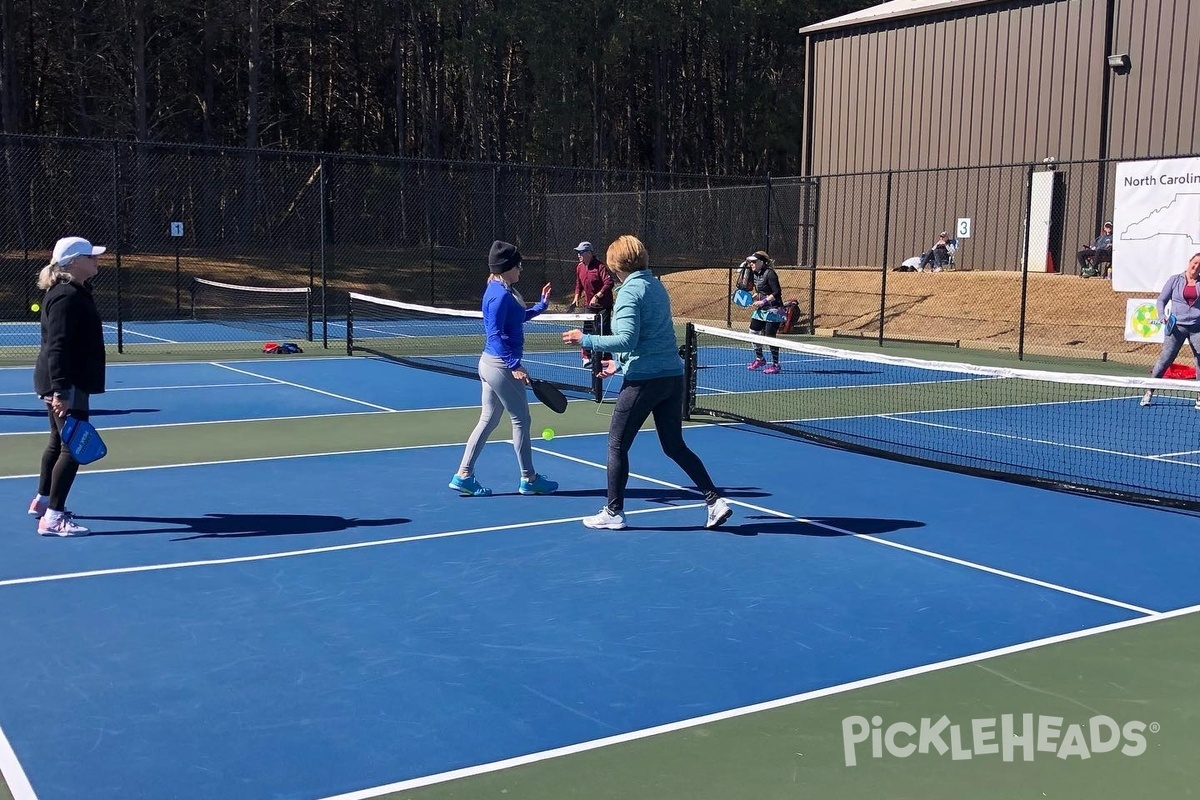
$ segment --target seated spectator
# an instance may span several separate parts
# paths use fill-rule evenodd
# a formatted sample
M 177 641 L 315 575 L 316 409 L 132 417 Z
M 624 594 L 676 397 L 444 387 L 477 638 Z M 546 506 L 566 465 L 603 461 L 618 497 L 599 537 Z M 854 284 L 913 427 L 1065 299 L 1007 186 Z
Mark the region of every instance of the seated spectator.
M 929 271 L 940 272 L 949 264 L 953 246 L 953 242 L 947 231 L 942 231 L 930 250 L 921 256 L 919 263 L 919 271 L 926 271 L 929 264 L 933 264 Z
M 1111 222 L 1104 222 L 1099 235 L 1091 244 L 1083 244 L 1077 254 L 1077 258 L 1080 268 L 1080 273 L 1082 277 L 1106 276 L 1111 266 L 1113 239 L 1113 226 Z

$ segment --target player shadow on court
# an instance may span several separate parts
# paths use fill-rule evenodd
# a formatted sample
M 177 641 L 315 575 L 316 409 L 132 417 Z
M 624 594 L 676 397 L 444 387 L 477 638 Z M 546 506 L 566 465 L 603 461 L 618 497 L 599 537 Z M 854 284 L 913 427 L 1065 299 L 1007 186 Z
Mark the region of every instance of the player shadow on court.
M 119 416 L 142 413 L 159 413 L 162 409 L 150 408 L 135 409 L 108 410 L 98 409 L 91 409 L 89 413 L 90 417 L 94 418 L 98 417 Z M 46 417 L 46 408 L 37 409 L 0 408 L 0 417 L 8 416 L 17 417 L 35 417 L 42 418 Z
M 734 516 L 724 525 L 714 531 L 740 536 L 751 537 L 761 535 L 795 535 L 813 537 L 839 537 L 857 534 L 870 535 L 881 535 L 907 529 L 924 527 L 926 523 L 914 520 L 878 518 L 811 517 L 806 521 L 792 520 L 764 514 L 739 515 L 736 506 Z M 705 530 L 700 523 L 689 526 L 666 526 L 648 525 L 643 527 L 654 530 L 673 531 Z M 635 516 L 626 518 L 631 521 L 636 520 Z
M 412 522 L 407 518 L 359 519 L 330 515 L 292 514 L 236 514 L 214 513 L 198 517 L 93 516 L 77 517 L 82 520 L 157 524 L 162 527 L 131 530 L 93 530 L 92 535 L 137 535 L 161 533 L 185 534 L 170 541 L 188 541 L 196 539 L 231 538 L 329 533 L 361 528 L 393 526 Z

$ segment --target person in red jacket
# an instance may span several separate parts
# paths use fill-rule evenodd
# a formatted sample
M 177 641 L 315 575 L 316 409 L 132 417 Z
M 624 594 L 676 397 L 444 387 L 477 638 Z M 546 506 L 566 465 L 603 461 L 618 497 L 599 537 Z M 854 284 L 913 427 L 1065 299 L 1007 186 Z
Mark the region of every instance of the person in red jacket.
M 576 281 L 572 307 L 577 308 L 585 305 L 588 312 L 601 316 L 601 329 L 585 331 L 599 335 L 610 335 L 612 311 L 614 304 L 614 281 L 611 273 L 605 264 L 595 257 L 591 242 L 583 241 L 575 248 L 579 259 L 576 268 Z M 591 359 L 591 351 L 583 349 L 580 354 L 584 362 L 588 363 Z
M 107 250 L 79 237 L 65 237 L 56 242 L 51 262 L 39 274 L 38 287 L 46 292 L 41 304 L 41 348 L 34 367 L 34 390 L 46 405 L 49 422 L 49 440 L 41 461 L 38 492 L 29 506 L 29 514 L 39 520 L 38 533 L 45 536 L 78 536 L 88 534 L 88 529 L 76 523 L 64 506 L 80 465 L 61 440 L 62 424 L 68 415 L 83 420 L 89 419 L 89 396 L 105 392 L 106 358 L 101 318 L 91 292 L 91 280 L 98 272 L 98 257 Z

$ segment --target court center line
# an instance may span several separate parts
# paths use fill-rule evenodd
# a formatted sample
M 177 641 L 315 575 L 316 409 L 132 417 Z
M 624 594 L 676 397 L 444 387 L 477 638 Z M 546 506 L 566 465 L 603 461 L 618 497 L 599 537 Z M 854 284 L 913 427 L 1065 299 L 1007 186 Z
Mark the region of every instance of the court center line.
M 213 566 L 263 561 L 326 553 L 346 551 L 500 531 L 549 526 L 583 521 L 584 515 L 562 518 L 514 523 L 362 542 L 356 542 L 329 546 L 225 558 L 133 566 L 0 580 L 0 588 L 11 586 L 34 584 L 84 578 L 181 569 L 194 567 Z M 675 506 L 651 508 L 626 511 L 626 515 L 657 513 L 705 507 L 703 502 Z
M 867 688 L 1059 644 L 1166 620 L 1196 614 L 1200 609 L 1198 605 L 1144 617 L 1139 617 L 1048 637 L 910 668 L 777 699 L 648 728 L 493 762 L 322 798 L 319 800 L 370 800 L 384 795 L 504 770 L 692 728 Z
M 726 498 L 727 502 L 784 519 L 800 522 L 863 540 L 1005 578 L 1150 616 L 1158 616 L 1161 612 L 1030 577 L 932 551 L 895 542 L 869 534 L 863 534 L 787 513 L 742 501 Z M 605 470 L 605 465 L 535 446 L 534 451 Z M 697 490 L 674 483 L 631 472 L 631 477 L 699 495 Z
M 219 368 L 285 385 L 330 397 L 384 411 L 396 411 L 396 409 L 345 396 L 297 383 L 237 368 L 229 365 L 216 362 L 207 362 L 211 365 Z

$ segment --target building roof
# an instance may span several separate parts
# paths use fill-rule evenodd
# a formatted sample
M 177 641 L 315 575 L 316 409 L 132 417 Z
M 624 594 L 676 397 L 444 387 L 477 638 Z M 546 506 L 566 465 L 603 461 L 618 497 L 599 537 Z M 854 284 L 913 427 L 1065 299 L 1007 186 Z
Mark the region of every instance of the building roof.
M 808 34 L 842 28 L 883 22 L 940 11 L 998 2 L 998 0 L 892 0 L 887 2 L 800 29 L 800 33 Z

